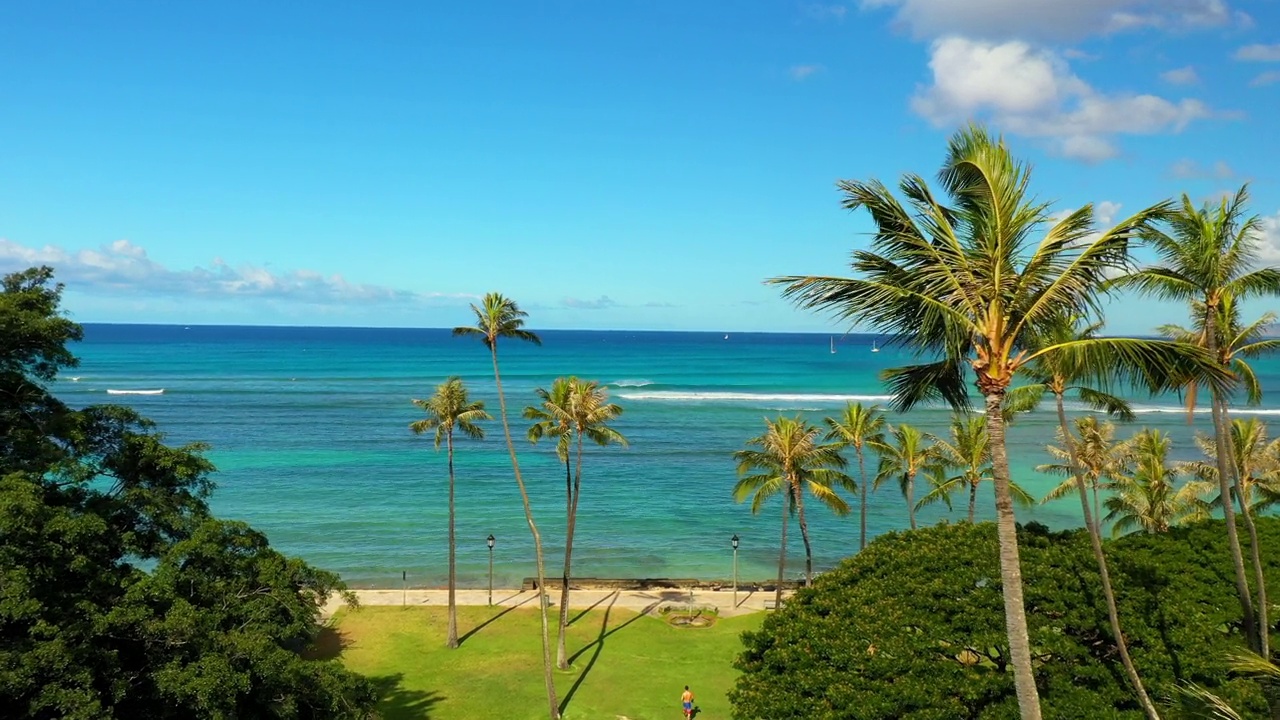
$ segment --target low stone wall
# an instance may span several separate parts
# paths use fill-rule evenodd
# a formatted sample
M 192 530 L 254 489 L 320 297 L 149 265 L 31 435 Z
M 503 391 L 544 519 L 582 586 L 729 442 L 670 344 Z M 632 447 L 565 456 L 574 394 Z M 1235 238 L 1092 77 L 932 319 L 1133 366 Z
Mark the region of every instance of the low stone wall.
M 570 589 L 589 590 L 666 590 L 689 589 L 707 591 L 731 590 L 733 585 L 732 581 L 664 578 L 630 578 L 618 579 L 583 577 L 575 577 L 570 580 Z M 777 581 L 755 582 L 745 582 L 740 580 L 737 587 L 741 591 L 774 591 L 777 586 Z M 522 591 L 537 590 L 537 579 L 532 577 L 525 577 L 522 583 Z M 561 589 L 561 579 L 548 577 L 546 581 L 547 589 Z M 783 589 L 796 589 L 803 584 L 798 581 L 783 581 Z

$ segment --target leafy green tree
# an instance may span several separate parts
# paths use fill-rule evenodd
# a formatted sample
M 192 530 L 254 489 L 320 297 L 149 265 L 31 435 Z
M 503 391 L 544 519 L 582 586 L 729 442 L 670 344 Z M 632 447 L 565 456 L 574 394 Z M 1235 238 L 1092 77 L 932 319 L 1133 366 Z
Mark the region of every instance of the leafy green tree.
M 746 633 L 737 666 L 741 672 L 730 695 L 735 719 L 896 720 L 902 719 L 1003 720 L 1019 715 L 1002 609 L 997 529 L 990 523 L 958 523 L 884 535 L 795 595 L 782 612 L 769 614 L 758 631 Z M 1230 702 L 1246 717 L 1259 717 L 1267 705 L 1256 683 L 1234 675 L 1226 656 L 1243 645 L 1240 609 L 1221 574 L 1231 561 L 1219 520 L 1155 534 L 1128 535 L 1105 544 L 1132 656 L 1154 698 L 1170 697 L 1184 683 L 1195 682 Z M 1021 528 L 1027 602 L 1038 610 L 1029 616 L 1029 629 L 1037 651 L 1036 678 L 1047 718 L 1138 720 L 1144 717 L 1112 643 L 1090 540 L 1084 530 L 1056 533 L 1034 524 Z M 1258 518 L 1268 577 L 1280 576 L 1280 519 Z
M 1227 333 L 1223 307 L 1255 297 L 1280 295 L 1280 267 L 1258 266 L 1257 236 L 1262 232 L 1260 217 L 1248 214 L 1248 187 L 1243 185 L 1232 198 L 1224 198 L 1216 206 L 1208 204 L 1198 209 L 1184 193 L 1177 211 L 1167 216 L 1167 228 L 1144 227 L 1143 240 L 1158 256 L 1159 262 L 1118 278 L 1114 284 L 1162 299 L 1198 303 L 1195 325 L 1202 332 L 1199 343 L 1223 369 L 1232 374 L 1231 359 L 1220 352 Z M 1236 590 L 1250 638 L 1250 648 L 1268 656 L 1268 631 L 1258 612 L 1265 613 L 1265 602 L 1255 607 L 1250 591 L 1236 525 L 1233 503 L 1222 504 L 1233 563 Z M 1210 405 L 1218 451 L 1220 495 L 1230 497 L 1229 488 L 1233 485 L 1229 457 L 1228 401 L 1231 387 L 1210 384 Z M 1190 383 L 1188 396 L 1194 404 L 1194 391 L 1204 383 Z
M 896 480 L 906 503 L 910 527 L 913 531 L 917 526 L 915 514 L 914 485 L 916 477 L 926 471 L 934 461 L 933 449 L 925 434 L 913 426 L 902 423 L 890 428 L 888 436 L 874 446 L 879 456 L 879 465 L 874 484 L 876 490 L 887 480 Z
M 607 391 L 596 381 L 584 381 L 574 377 L 554 381 L 551 391 L 537 390 L 539 397 L 543 398 L 543 408 L 526 407 L 524 416 L 538 421 L 529 430 L 529 438 L 534 441 L 545 435 L 557 437 L 557 453 L 566 466 L 566 536 L 564 569 L 562 579 L 558 633 L 557 666 L 561 669 L 569 669 L 566 645 L 572 554 L 578 504 L 581 488 L 584 438 L 602 447 L 612 444 L 628 445 L 627 438 L 607 424 L 623 413 L 621 406 L 608 402 Z M 572 438 L 576 443 L 576 469 L 570 483 L 568 442 Z
M 204 445 L 169 446 L 153 424 L 127 408 L 100 405 L 74 410 L 50 395 L 45 385 L 76 362 L 65 343 L 80 337 L 80 328 L 59 315 L 61 286 L 52 284 L 52 271 L 40 268 L 4 277 L 0 305 L 0 412 L 5 421 L 0 474 L 0 704 L 6 717 L 33 719 L 230 717 L 368 719 L 377 699 L 375 684 L 332 661 L 309 661 L 299 655 L 320 633 L 320 610 L 330 595 L 346 591 L 338 577 L 272 550 L 263 536 L 242 524 L 217 521 L 207 510 L 213 467 L 203 456 Z
M 871 328 L 924 360 L 918 364 L 889 370 L 884 374 L 898 411 L 907 410 L 925 401 L 943 400 L 957 410 L 968 410 L 965 370 L 972 371 L 985 404 L 992 460 L 1007 627 L 1023 719 L 1041 718 L 1028 635 L 1005 434 L 1005 399 L 1016 372 L 1040 356 L 1071 355 L 1081 359 L 1080 366 L 1097 367 L 1086 360 L 1105 349 L 1110 356 L 1141 356 L 1163 372 L 1151 379 L 1158 388 L 1208 366 L 1206 357 L 1174 344 L 1140 339 L 1100 338 L 1044 346 L 1036 343 L 1042 326 L 1056 316 L 1097 314 L 1099 293 L 1110 275 L 1126 267 L 1130 239 L 1167 211 L 1167 203 L 1145 209 L 1110 229 L 1096 233 L 1092 206 L 1087 205 L 1059 218 L 1029 193 L 1030 167 L 1014 159 L 1004 142 L 972 125 L 954 134 L 938 178 L 951 204 L 945 204 L 918 175 L 903 176 L 900 187 L 906 206 L 880 181 L 840 181 L 846 209 L 867 209 L 876 227 L 870 249 L 853 251 L 852 269 L 858 277 L 789 276 L 772 279 L 801 307 L 829 312 L 839 320 Z
M 865 407 L 860 403 L 848 403 L 840 416 L 836 418 L 826 417 L 825 422 L 830 429 L 826 437 L 827 440 L 835 441 L 839 448 L 853 448 L 857 457 L 859 469 L 860 538 L 859 549 L 865 548 L 867 543 L 868 480 L 865 467 L 865 454 L 868 449 L 874 449 L 875 443 L 882 441 L 886 425 L 885 415 L 876 404 Z
M 479 337 L 491 355 L 503 429 L 515 478 L 521 497 L 527 523 L 530 529 L 534 545 L 540 610 L 544 673 L 544 682 L 551 720 L 558 720 L 560 713 L 554 682 L 550 645 L 547 591 L 545 585 L 545 564 L 541 536 L 535 521 L 509 427 L 498 358 L 498 341 L 505 338 L 525 341 L 540 345 L 542 340 L 534 333 L 523 328 L 527 313 L 521 310 L 516 302 L 497 292 L 485 294 L 481 305 L 472 304 L 471 309 L 475 316 L 476 325 L 457 327 L 452 331 L 455 336 Z
M 1173 526 L 1201 520 L 1208 516 L 1208 504 L 1204 498 L 1210 487 L 1208 483 L 1194 480 L 1179 484 L 1180 469 L 1170 464 L 1168 457 L 1171 440 L 1168 435 L 1153 429 L 1144 429 L 1124 444 L 1122 451 L 1126 459 L 1125 472 L 1115 477 L 1111 487 L 1112 493 L 1103 503 L 1109 511 L 1106 520 L 1112 523 L 1113 534 L 1118 535 L 1137 529 L 1150 533 L 1166 532 Z
M 977 489 L 982 482 L 992 478 L 985 417 L 953 415 L 948 439 L 933 435 L 928 435 L 934 463 L 927 470 L 926 476 L 933 487 L 916 505 L 916 509 L 941 501 L 951 508 L 953 495 L 963 489 L 968 492 L 967 521 L 973 523 L 975 519 Z M 1015 502 L 1024 506 L 1034 505 L 1034 499 L 1016 483 L 1011 482 L 1010 491 Z M 956 472 L 948 477 L 949 471 Z
M 447 647 L 458 648 L 458 637 L 456 603 L 455 475 L 454 466 L 454 432 L 459 431 L 467 437 L 478 440 L 484 438 L 484 429 L 477 423 L 493 419 L 485 410 L 483 401 L 472 401 L 461 378 L 454 376 L 437 386 L 434 395 L 426 400 L 414 399 L 412 403 L 428 415 L 410 424 L 410 430 L 417 435 L 434 432 L 434 446 L 438 450 L 443 442 L 447 448 L 447 462 L 449 478 L 448 497 L 448 616 Z
M 783 508 L 778 577 L 775 601 L 781 607 L 785 568 L 788 520 L 793 508 L 797 513 L 806 553 L 806 586 L 812 583 L 812 554 L 804 508 L 804 498 L 806 491 L 838 515 L 846 515 L 850 510 L 847 502 L 836 493 L 837 486 L 856 492 L 856 483 L 842 472 L 847 464 L 836 445 L 820 443 L 821 431 L 800 418 L 779 417 L 775 420 L 766 420 L 766 432 L 747 441 L 749 448 L 735 452 L 739 479 L 733 490 L 735 499 L 740 503 L 750 497 L 752 513 L 758 513 L 766 500 L 775 495 L 782 495 Z

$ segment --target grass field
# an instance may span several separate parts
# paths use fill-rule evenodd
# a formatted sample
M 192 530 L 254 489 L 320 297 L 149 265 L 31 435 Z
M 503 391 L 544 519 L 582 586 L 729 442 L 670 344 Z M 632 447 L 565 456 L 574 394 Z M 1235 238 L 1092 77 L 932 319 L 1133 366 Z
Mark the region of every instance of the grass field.
M 527 606 L 520 608 L 459 607 L 460 649 L 445 649 L 446 611 L 441 607 L 365 607 L 355 611 L 342 610 L 335 619 L 335 630 L 322 640 L 321 655 L 337 655 L 352 669 L 377 679 L 386 692 L 380 709 L 388 720 L 485 720 L 547 717 L 541 665 L 538 613 Z M 554 673 L 565 720 L 649 720 L 682 718 L 678 697 L 687 683 L 694 690 L 701 720 L 722 720 L 731 717 L 725 695 L 737 674 L 731 665 L 740 648 L 739 633 L 759 627 L 763 614 L 721 619 L 710 628 L 675 628 L 662 619 L 603 605 L 587 611 L 573 611 L 568 643 L 572 669 Z

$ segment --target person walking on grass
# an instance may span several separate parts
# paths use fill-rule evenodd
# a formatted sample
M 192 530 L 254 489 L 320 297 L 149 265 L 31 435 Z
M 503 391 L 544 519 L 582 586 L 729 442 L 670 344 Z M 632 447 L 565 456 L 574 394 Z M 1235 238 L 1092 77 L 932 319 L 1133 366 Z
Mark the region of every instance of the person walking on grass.
M 685 718 L 692 718 L 693 714 L 693 707 L 694 695 L 687 684 L 682 694 L 681 699 L 684 714 Z

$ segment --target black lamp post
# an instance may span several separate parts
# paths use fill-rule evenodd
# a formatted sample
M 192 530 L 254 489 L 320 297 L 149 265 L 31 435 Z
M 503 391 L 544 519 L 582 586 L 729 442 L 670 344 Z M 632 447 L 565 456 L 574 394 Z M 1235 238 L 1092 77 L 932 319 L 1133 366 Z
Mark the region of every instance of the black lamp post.
M 731 543 L 733 551 L 733 605 L 735 609 L 738 607 L 738 591 L 737 568 L 737 553 L 739 545 L 739 538 L 737 534 L 734 534 L 731 539 Z
M 489 552 L 489 574 L 488 597 L 488 602 L 489 606 L 492 606 L 493 583 L 493 552 L 495 544 L 495 538 L 491 533 L 487 539 L 487 544 Z

